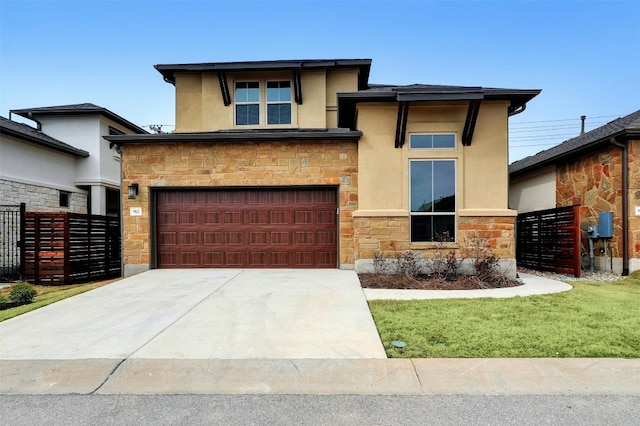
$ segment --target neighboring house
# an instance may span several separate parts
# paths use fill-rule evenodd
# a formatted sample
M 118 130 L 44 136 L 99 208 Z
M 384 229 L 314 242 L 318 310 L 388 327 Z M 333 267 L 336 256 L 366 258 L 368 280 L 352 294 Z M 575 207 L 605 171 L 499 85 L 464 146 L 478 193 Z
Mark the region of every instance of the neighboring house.
M 176 131 L 171 134 L 106 136 L 123 150 L 123 186 L 138 187 L 133 199 L 123 199 L 124 243 L 124 274 L 128 275 L 151 268 L 218 267 L 303 267 L 354 268 L 359 271 L 372 270 L 375 255 L 394 256 L 397 250 L 435 251 L 442 247 L 437 240 L 447 238 L 446 249 L 460 250 L 471 232 L 483 236 L 515 276 L 514 220 L 516 212 L 508 209 L 508 116 L 521 112 L 539 90 L 527 90 L 428 85 L 386 86 L 369 84 L 370 59 L 336 59 L 156 65 L 156 69 L 176 90 Z
M 509 207 L 523 213 L 537 210 L 575 205 L 580 205 L 581 230 L 598 223 L 599 213 L 611 211 L 614 216 L 614 237 L 604 246 L 604 240 L 599 240 L 596 261 L 597 268 L 610 269 L 612 265 L 605 265 L 606 258 L 613 259 L 613 271 L 625 275 L 640 268 L 640 110 L 548 149 L 509 165 L 510 180 L 509 197 Z M 586 233 L 583 232 L 583 246 L 588 247 Z M 602 255 L 599 248 L 607 249 Z
M 120 154 L 103 136 L 117 134 L 146 134 L 146 131 L 105 108 L 87 103 L 81 104 L 11 110 L 9 115 L 18 115 L 33 121 L 37 128 L 3 118 L 0 145 L 0 204 L 14 204 L 25 202 L 28 211 L 64 211 L 115 216 L 120 216 Z
M 75 187 L 76 161 L 89 157 L 89 152 L 69 145 L 25 124 L 15 122 L 0 116 L 0 205 L 16 205 L 24 202 L 31 211 L 57 211 L 61 210 L 82 213 L 87 212 L 86 191 Z

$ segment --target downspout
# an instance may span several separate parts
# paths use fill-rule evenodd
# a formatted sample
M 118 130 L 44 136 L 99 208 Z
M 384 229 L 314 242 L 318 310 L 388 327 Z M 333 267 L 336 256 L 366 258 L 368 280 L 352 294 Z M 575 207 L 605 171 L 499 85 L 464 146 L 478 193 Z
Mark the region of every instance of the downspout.
M 615 137 L 611 137 L 610 140 L 611 144 L 621 149 L 622 157 L 622 223 L 623 266 L 622 276 L 629 276 L 629 262 L 628 239 L 628 231 L 629 233 L 628 225 L 629 221 L 628 216 L 628 207 L 629 209 L 628 194 L 629 187 L 628 180 L 628 170 L 629 166 L 628 153 L 628 146 L 615 140 Z

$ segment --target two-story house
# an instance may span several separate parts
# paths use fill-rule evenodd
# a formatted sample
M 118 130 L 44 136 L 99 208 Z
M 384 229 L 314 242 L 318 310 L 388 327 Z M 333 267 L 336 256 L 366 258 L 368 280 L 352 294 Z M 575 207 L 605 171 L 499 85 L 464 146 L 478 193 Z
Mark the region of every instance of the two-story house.
M 176 87 L 176 132 L 169 134 L 108 136 L 108 140 L 123 147 L 123 186 L 130 187 L 131 194 L 123 199 L 125 276 L 151 268 L 225 267 L 330 268 L 354 268 L 359 271 L 371 270 L 375 255 L 393 256 L 396 250 L 433 251 L 444 236 L 450 249 L 459 250 L 471 232 L 485 238 L 514 276 L 514 210 L 508 209 L 508 117 L 522 111 L 539 90 L 423 85 L 398 86 L 369 84 L 371 59 L 334 59 L 155 65 L 166 81 Z
M 121 210 L 120 203 L 121 155 L 103 136 L 118 134 L 148 134 L 145 130 L 105 108 L 90 103 L 10 110 L 10 115 L 16 115 L 34 121 L 35 128 L 6 119 L 1 130 L 0 147 L 2 154 L 0 174 L 0 204 L 15 204 L 24 202 L 28 211 L 63 211 L 118 216 Z

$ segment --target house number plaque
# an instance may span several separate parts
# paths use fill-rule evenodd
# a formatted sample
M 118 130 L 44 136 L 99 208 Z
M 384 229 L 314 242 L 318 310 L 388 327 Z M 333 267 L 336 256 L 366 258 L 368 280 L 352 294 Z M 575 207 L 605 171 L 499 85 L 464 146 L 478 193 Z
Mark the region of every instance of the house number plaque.
M 130 210 L 130 216 L 142 216 L 142 208 L 140 207 L 131 207 Z

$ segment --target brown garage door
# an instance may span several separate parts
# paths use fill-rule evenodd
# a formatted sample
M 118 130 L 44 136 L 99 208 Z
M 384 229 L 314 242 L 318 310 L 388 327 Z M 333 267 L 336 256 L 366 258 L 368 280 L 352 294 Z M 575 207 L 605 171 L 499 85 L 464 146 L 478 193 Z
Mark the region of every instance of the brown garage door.
M 195 190 L 170 190 L 158 192 L 156 200 L 156 222 L 157 268 L 240 267 L 267 268 L 337 268 L 337 192 L 335 188 L 244 188 L 238 189 Z

